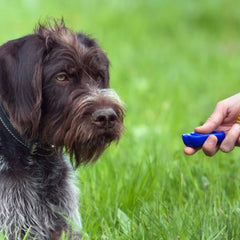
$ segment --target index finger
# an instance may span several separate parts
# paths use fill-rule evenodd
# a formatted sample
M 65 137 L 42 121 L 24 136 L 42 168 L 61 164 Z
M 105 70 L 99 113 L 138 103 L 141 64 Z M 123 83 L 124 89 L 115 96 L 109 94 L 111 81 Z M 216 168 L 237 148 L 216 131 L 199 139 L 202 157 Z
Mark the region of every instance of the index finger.
M 187 155 L 192 155 L 196 153 L 200 148 L 198 148 L 186 147 L 188 146 L 184 147 L 184 153 Z

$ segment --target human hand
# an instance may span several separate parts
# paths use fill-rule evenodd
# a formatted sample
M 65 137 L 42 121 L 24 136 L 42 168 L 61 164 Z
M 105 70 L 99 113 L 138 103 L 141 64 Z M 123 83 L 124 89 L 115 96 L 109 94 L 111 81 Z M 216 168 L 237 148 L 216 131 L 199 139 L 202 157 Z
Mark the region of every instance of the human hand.
M 208 119 L 202 126 L 195 128 L 195 132 L 201 133 L 206 134 L 204 133 L 209 133 L 213 131 L 225 131 L 225 138 L 219 146 L 217 143 L 217 138 L 211 134 L 206 140 L 201 148 L 197 148 L 185 147 L 183 152 L 188 155 L 191 155 L 195 153 L 200 149 L 202 149 L 204 153 L 208 156 L 213 156 L 219 149 L 223 152 L 230 152 L 236 146 L 240 146 L 240 124 L 236 123 L 240 109 L 240 93 L 232 96 L 228 98 L 217 103 L 215 109 L 211 115 Z

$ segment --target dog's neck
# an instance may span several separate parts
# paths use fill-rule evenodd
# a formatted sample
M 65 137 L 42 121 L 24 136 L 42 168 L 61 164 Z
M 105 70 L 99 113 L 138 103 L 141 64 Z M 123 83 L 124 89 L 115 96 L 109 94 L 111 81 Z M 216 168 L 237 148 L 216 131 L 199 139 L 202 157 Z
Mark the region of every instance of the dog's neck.
M 11 137 L 17 141 L 17 142 L 23 146 L 29 151 L 30 155 L 46 156 L 50 156 L 54 154 L 55 153 L 55 149 L 54 146 L 50 145 L 44 145 L 44 146 L 38 141 L 30 141 L 25 137 L 20 134 L 13 126 L 10 121 L 9 117 L 2 104 L 1 102 L 0 104 L 0 121 L 3 126 L 7 131 Z

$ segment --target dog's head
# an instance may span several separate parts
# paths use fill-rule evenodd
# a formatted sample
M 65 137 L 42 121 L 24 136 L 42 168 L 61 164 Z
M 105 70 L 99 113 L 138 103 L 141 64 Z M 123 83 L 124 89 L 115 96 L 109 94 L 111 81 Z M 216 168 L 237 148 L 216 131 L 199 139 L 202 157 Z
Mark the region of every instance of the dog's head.
M 10 41 L 0 47 L 0 96 L 3 104 L 10 117 L 11 124 L 23 135 L 30 140 L 37 140 L 44 144 L 50 144 L 61 150 L 65 149 L 75 161 L 76 165 L 96 160 L 111 142 L 120 138 L 123 128 L 123 121 L 124 111 L 119 98 L 115 92 L 109 88 L 109 60 L 103 51 L 94 40 L 83 34 L 76 34 L 64 25 L 63 20 L 58 24 L 55 20 L 53 24 L 39 25 L 34 34 Z

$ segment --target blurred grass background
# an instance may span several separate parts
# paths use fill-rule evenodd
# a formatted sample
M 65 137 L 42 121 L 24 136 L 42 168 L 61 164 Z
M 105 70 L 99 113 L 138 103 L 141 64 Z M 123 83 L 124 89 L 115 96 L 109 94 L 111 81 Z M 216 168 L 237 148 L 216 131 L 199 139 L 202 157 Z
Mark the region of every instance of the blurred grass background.
M 82 214 L 84 230 L 91 239 L 240 239 L 239 223 L 240 219 L 240 154 L 238 149 L 229 154 L 218 153 L 214 158 L 209 158 L 200 153 L 191 157 L 183 156 L 181 134 L 190 131 L 206 120 L 218 101 L 240 91 L 240 2 L 232 0 L 203 0 L 199 1 L 185 0 L 87 0 L 0 0 L 0 43 L 30 33 L 39 20 L 44 21 L 47 17 L 64 18 L 67 25 L 77 31 L 88 33 L 95 37 L 107 53 L 112 63 L 111 70 L 111 86 L 116 89 L 126 105 L 127 114 L 125 120 L 126 131 L 118 146 L 112 145 L 95 165 L 78 170 L 81 192 L 80 210 Z

